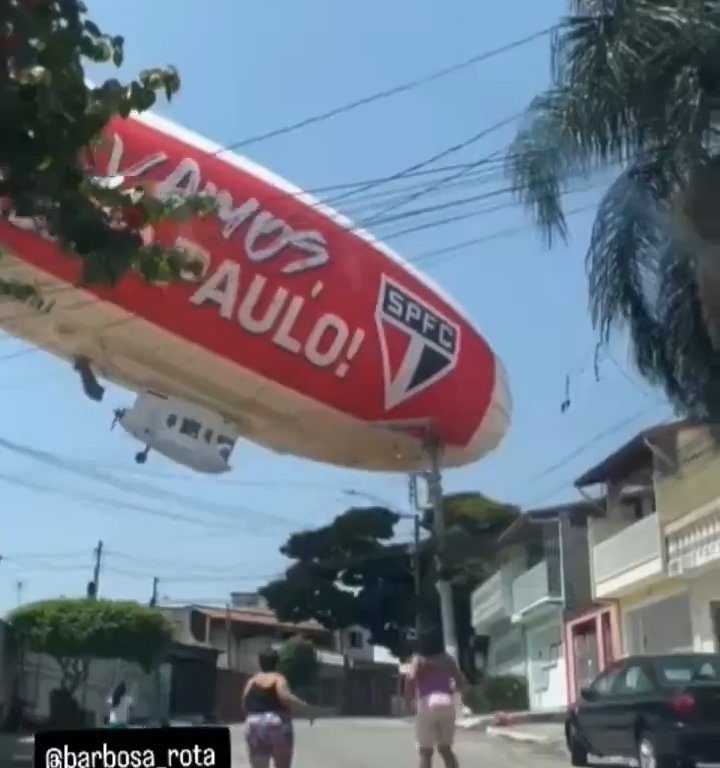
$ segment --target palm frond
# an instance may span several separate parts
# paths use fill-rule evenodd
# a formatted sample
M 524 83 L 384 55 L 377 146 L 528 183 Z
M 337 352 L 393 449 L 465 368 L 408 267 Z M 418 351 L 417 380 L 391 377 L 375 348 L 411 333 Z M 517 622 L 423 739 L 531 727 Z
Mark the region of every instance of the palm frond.
M 601 201 L 594 224 L 586 260 L 588 272 L 591 318 L 603 341 L 607 341 L 615 327 L 621 324 L 628 324 L 633 336 L 654 337 L 658 330 L 658 319 L 655 314 L 653 298 L 658 292 L 657 278 L 659 274 L 657 255 L 667 240 L 663 212 L 667 207 L 681 175 L 671 164 L 665 164 L 655 157 L 631 167 L 616 180 Z
M 690 8 L 671 7 L 646 0 L 601 0 L 582 4 L 586 14 L 570 17 L 560 25 L 552 43 L 554 87 L 531 103 L 527 123 L 519 131 L 507 155 L 508 173 L 521 201 L 532 210 L 536 222 L 550 245 L 555 234 L 566 236 L 566 225 L 560 197 L 569 178 L 586 175 L 599 168 L 630 161 L 639 154 L 654 153 L 661 149 L 670 154 L 691 138 L 701 147 L 710 126 L 703 64 L 720 52 L 720 21 Z
M 661 365 L 649 366 L 642 371 L 649 379 L 651 373 L 658 383 L 662 384 L 671 401 L 685 413 L 700 418 L 708 418 L 716 423 L 720 420 L 720 355 L 713 347 L 705 325 L 698 287 L 695 259 L 692 252 L 682 253 L 681 244 L 673 243 L 664 252 L 661 262 L 661 284 L 658 298 L 657 311 L 662 325 L 664 349 L 657 352 Z

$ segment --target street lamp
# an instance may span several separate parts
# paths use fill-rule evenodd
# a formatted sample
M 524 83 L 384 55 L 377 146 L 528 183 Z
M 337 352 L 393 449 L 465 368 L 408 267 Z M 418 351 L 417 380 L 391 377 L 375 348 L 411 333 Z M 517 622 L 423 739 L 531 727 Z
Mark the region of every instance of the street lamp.
M 413 564 L 414 590 L 416 601 L 416 619 L 415 624 L 416 640 L 420 635 L 420 603 L 422 591 L 421 578 L 420 555 L 420 516 L 418 513 L 404 512 L 398 509 L 393 505 L 380 498 L 364 492 L 353 489 L 348 489 L 343 491 L 346 496 L 364 498 L 374 503 L 380 504 L 393 512 L 401 519 L 409 520 L 413 520 Z

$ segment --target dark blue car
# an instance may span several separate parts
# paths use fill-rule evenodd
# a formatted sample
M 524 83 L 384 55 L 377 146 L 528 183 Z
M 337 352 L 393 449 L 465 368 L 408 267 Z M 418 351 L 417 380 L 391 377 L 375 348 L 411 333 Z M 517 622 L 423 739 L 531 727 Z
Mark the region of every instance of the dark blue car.
M 566 723 L 566 737 L 573 766 L 587 766 L 594 756 L 638 761 L 640 768 L 692 768 L 704 764 L 720 764 L 720 654 L 678 654 L 628 657 L 614 664 L 603 672 L 589 687 L 582 690 L 579 700 L 569 711 Z

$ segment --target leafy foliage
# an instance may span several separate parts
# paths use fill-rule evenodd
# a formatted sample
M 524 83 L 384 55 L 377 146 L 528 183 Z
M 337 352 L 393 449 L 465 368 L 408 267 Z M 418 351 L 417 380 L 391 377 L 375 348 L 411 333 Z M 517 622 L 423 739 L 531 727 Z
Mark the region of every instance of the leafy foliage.
M 528 686 L 526 678 L 510 675 L 488 677 L 478 684 L 468 688 L 463 696 L 464 702 L 475 714 L 482 714 L 492 712 L 502 712 L 525 711 L 529 708 Z
M 153 668 L 172 643 L 172 628 L 160 613 L 137 603 L 103 600 L 71 599 L 55 599 L 22 606 L 10 614 L 9 621 L 16 638 L 32 651 L 49 655 L 59 664 L 63 675 L 62 687 L 74 693 L 87 676 L 87 662 L 92 658 L 109 659 L 117 658 L 137 663 L 147 671 Z
M 122 65 L 124 38 L 106 35 L 87 16 L 87 9 L 80 0 L 7 0 L 0 4 L 0 216 L 33 221 L 36 230 L 82 260 L 82 278 L 87 282 L 115 283 L 127 270 L 137 270 L 147 281 L 167 281 L 190 265 L 183 251 L 143 241 L 142 229 L 165 218 L 182 218 L 211 211 L 211 203 L 201 198 L 158 200 L 142 189 L 122 190 L 93 175 L 93 154 L 101 150 L 103 133 L 111 119 L 152 108 L 160 91 L 170 100 L 179 90 L 180 78 L 172 67 L 146 70 L 128 84 L 112 78 L 95 87 L 85 80 L 84 63 Z M 0 280 L 0 295 L 11 295 L 22 300 L 41 301 L 31 287 Z
M 281 648 L 279 670 L 286 678 L 293 689 L 302 689 L 313 685 L 317 682 L 319 667 L 316 648 L 310 640 L 302 637 L 294 637 L 285 642 Z
M 412 545 L 393 541 L 399 515 L 383 507 L 351 508 L 328 525 L 316 530 L 293 534 L 281 549 L 282 554 L 294 561 L 283 577 L 268 584 L 261 592 L 282 620 L 297 622 L 314 619 L 330 629 L 339 629 L 357 625 L 369 630 L 372 644 L 382 645 L 401 658 L 411 651 L 411 635 L 418 612 L 426 623 L 439 623 L 439 607 L 435 583 L 437 579 L 436 554 L 432 539 L 424 538 L 419 553 L 422 589 L 419 601 L 415 595 Z M 445 499 L 448 534 L 448 545 L 445 555 L 447 575 L 452 581 L 460 644 L 465 647 L 472 632 L 469 613 L 469 592 L 484 578 L 496 536 L 516 517 L 516 509 L 492 501 L 478 494 L 459 494 Z M 430 515 L 423 526 L 432 526 Z
M 619 327 L 629 329 L 638 368 L 647 381 L 663 387 L 671 401 L 684 412 L 697 417 L 720 416 L 720 265 L 717 248 L 720 243 L 720 161 L 717 142 L 717 111 L 720 95 L 720 3 L 713 0 L 573 0 L 570 16 L 562 21 L 553 40 L 553 85 L 531 103 L 526 122 L 508 151 L 508 172 L 521 200 L 530 208 L 549 244 L 568 233 L 562 197 L 572 180 L 609 167 L 619 174 L 605 194 L 597 212 L 587 256 L 589 290 L 592 319 L 605 344 Z

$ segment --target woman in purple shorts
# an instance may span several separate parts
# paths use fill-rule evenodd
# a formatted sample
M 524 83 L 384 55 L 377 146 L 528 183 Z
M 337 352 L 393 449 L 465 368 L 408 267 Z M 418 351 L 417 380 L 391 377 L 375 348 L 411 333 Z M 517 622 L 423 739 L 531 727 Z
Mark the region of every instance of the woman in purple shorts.
M 258 656 L 261 672 L 255 675 L 248 681 L 243 696 L 243 704 L 246 715 L 246 737 L 251 768 L 269 768 L 271 760 L 276 768 L 290 768 L 293 759 L 294 741 L 292 722 L 292 715 L 304 714 L 312 719 L 310 715 L 310 706 L 292 693 L 285 677 L 276 671 L 280 657 L 274 652 L 266 652 Z

